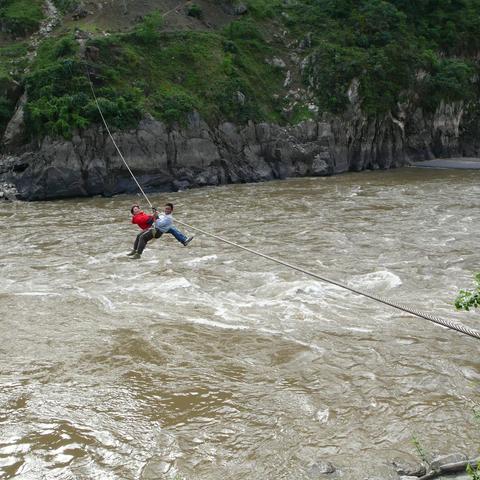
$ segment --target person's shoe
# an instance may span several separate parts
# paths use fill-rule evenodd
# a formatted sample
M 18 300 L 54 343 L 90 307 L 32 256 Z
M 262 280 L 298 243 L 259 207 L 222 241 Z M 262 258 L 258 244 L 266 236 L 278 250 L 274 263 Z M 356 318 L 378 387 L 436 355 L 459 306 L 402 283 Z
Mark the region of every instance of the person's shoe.
M 136 252 L 137 254 L 136 250 L 133 250 L 126 255 L 128 256 L 133 256 Z
M 135 252 L 131 257 L 130 255 L 130 259 L 139 259 L 141 258 L 141 254 L 140 254 L 137 252 Z
M 186 246 L 193 240 L 194 236 L 193 234 L 192 236 L 188 237 L 183 243 L 184 246 Z

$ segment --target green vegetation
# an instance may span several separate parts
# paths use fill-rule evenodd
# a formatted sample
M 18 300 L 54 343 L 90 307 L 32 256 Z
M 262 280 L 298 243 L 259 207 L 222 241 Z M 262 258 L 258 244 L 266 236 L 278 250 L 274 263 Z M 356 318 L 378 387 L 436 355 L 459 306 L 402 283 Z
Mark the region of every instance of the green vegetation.
M 273 18 L 281 14 L 281 9 L 283 4 L 281 0 L 249 0 L 244 3 L 246 3 L 251 14 L 256 20 L 265 20 Z M 296 6 L 301 8 L 304 6 L 299 4 Z
M 240 122 L 268 118 L 278 122 L 280 114 L 271 93 L 281 88 L 282 76 L 276 69 L 265 62 L 265 57 L 273 53 L 254 24 L 247 20 L 233 23 L 223 33 L 197 32 L 160 33 L 152 29 L 148 34 L 139 36 L 138 32 L 144 27 L 137 28 L 133 33 L 94 40 L 91 44 L 100 50 L 100 58 L 94 67 L 100 71 L 115 91 L 127 91 L 131 88 L 137 88 L 143 95 L 143 103 L 139 96 L 139 107 L 169 124 L 184 121 L 188 113 L 197 110 L 209 121 L 215 122 L 224 119 Z M 102 81 L 95 86 L 102 87 Z
M 187 15 L 196 18 L 201 19 L 202 17 L 202 10 L 200 6 L 194 3 L 188 6 L 187 7 Z
M 478 465 L 476 467 L 472 467 L 472 465 L 468 464 L 466 469 L 466 473 L 470 476 L 472 480 L 480 480 L 480 464 L 476 464 Z
M 298 38 L 310 31 L 310 60 L 304 72 L 304 82 L 313 88 L 319 104 L 324 111 L 340 112 L 347 107 L 347 88 L 355 77 L 361 82 L 359 89 L 363 110 L 367 113 L 375 114 L 388 111 L 413 90 L 420 94 L 416 97 L 420 107 L 435 109 L 442 99 L 446 100 L 471 99 L 473 95 L 471 80 L 478 69 L 467 55 L 479 50 L 480 38 L 474 34 L 480 26 L 480 0 L 393 0 L 389 1 L 377 0 L 303 0 L 301 9 L 296 2 L 285 8 L 284 22 Z
M 44 3 L 40 0 L 6 0 L 1 4 L 0 11 L 0 22 L 4 25 L 7 32 L 17 36 L 24 36 L 38 29 L 43 17 L 42 4 Z
M 145 17 L 142 22 L 136 25 L 131 36 L 133 40 L 140 44 L 147 45 L 154 45 L 158 43 L 159 37 L 159 31 L 162 26 L 163 22 L 163 18 L 160 12 L 156 11 L 151 14 L 146 16 Z
M 17 43 L 2 47 L 0 47 L 0 83 L 2 78 L 11 78 L 13 73 L 18 76 L 18 70 L 22 70 L 25 68 L 26 64 L 25 56 L 27 52 L 27 44 L 23 42 L 21 43 Z
M 425 464 L 430 465 L 429 456 L 425 450 L 420 442 L 414 434 L 412 437 L 412 442 L 420 459 L 421 459 Z
M 480 461 L 476 466 L 476 467 L 469 464 L 467 465 L 466 469 L 466 473 L 470 476 L 472 480 L 480 480 Z M 480 410 L 476 407 L 474 408 L 473 409 L 473 413 L 474 417 L 477 422 L 480 421 Z
M 480 0 L 288 0 L 242 0 L 248 7 L 248 11 L 220 29 L 189 30 L 181 31 L 165 27 L 165 20 L 157 10 L 146 16 L 127 33 L 104 35 L 95 34 L 88 44 L 99 51 L 89 62 L 95 88 L 108 121 L 115 128 L 130 128 L 147 112 L 171 125 L 184 122 L 194 109 L 209 122 L 227 120 L 240 123 L 250 120 L 288 123 L 313 118 L 318 114 L 308 108 L 309 102 L 319 106 L 319 114 L 326 112 L 341 114 L 351 104 L 347 93 L 355 78 L 362 111 L 369 116 L 384 115 L 404 103 L 433 112 L 441 103 L 462 100 L 474 134 L 478 122 L 479 84 L 479 64 L 475 57 L 480 48 Z M 74 129 L 99 121 L 85 73 L 85 68 L 72 35 L 65 29 L 43 42 L 26 78 L 16 78 L 25 83 L 29 93 L 26 115 L 27 127 L 33 136 L 54 135 L 71 136 Z M 0 9 L 0 22 L 16 35 L 34 30 L 42 19 L 41 0 L 5 0 Z M 294 86 L 283 87 L 286 71 L 266 61 L 278 56 L 288 62 Z M 211 10 L 189 2 L 183 14 L 207 20 Z M 78 0 L 53 0 L 61 12 L 69 12 L 78 4 Z M 289 88 L 301 89 L 303 97 L 290 102 L 285 98 Z M 12 106 L 0 96 L 0 119 L 8 116 Z M 0 62 L 0 79 L 9 75 L 9 68 Z M 85 26 L 92 32 L 101 32 L 89 19 Z M 292 49 L 296 49 L 299 60 L 293 67 Z M 203 28 L 199 22 L 193 22 L 196 28 Z
M 472 308 L 476 308 L 480 306 L 480 272 L 475 277 L 476 285 L 475 290 L 471 291 L 467 290 L 460 290 L 459 294 L 455 300 L 455 307 L 460 310 L 464 310 L 468 311 Z
M 53 0 L 53 2 L 57 9 L 61 12 L 69 12 L 71 11 L 78 5 L 79 1 L 77 0 Z
M 265 58 L 273 53 L 255 25 L 248 20 L 233 23 L 225 31 L 214 33 L 197 31 L 169 33 L 160 32 L 164 20 L 157 11 L 145 17 L 130 33 L 92 39 L 89 45 L 99 50 L 98 58 L 89 65 L 101 109 L 111 127 L 122 129 L 135 126 L 144 113 L 148 112 L 169 124 L 185 121 L 189 113 L 197 109 L 206 120 L 214 122 L 224 119 L 240 122 L 268 118 L 275 121 L 280 121 L 280 113 L 271 94 L 275 89 L 280 90 L 283 79 L 279 71 L 265 62 Z M 71 35 L 44 41 L 25 81 L 29 94 L 25 115 L 28 130 L 33 136 L 59 135 L 69 138 L 75 129 L 83 128 L 100 119 L 90 91 L 85 66 L 77 56 L 78 46 Z
M 69 138 L 75 128 L 84 128 L 94 122 L 99 123 L 101 120 L 90 91 L 85 65 L 76 59 L 78 46 L 72 37 L 67 36 L 57 40 L 50 39 L 43 44 L 39 51 L 31 73 L 26 77 L 26 84 L 29 94 L 29 98 L 25 111 L 25 119 L 27 127 L 31 134 L 40 136 L 50 134 L 63 136 Z M 136 124 L 141 117 L 141 99 L 139 89 L 131 88 L 122 92 L 106 86 L 98 89 L 99 104 L 107 120 L 112 127 L 125 128 Z

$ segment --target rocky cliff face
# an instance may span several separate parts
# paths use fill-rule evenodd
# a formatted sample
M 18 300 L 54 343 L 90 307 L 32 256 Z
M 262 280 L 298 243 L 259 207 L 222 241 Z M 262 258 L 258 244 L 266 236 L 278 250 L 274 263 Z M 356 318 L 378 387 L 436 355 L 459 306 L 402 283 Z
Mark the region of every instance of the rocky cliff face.
M 426 116 L 420 111 L 401 111 L 395 116 L 390 114 L 382 118 L 366 119 L 353 108 L 346 116 L 325 118 L 318 122 L 308 121 L 295 126 L 285 127 L 263 123 L 239 126 L 226 122 L 215 128 L 210 127 L 196 114 L 191 114 L 185 127 L 171 129 L 150 117 L 143 119 L 135 130 L 114 134 L 115 141 L 144 190 L 169 191 L 218 184 L 263 181 L 294 176 L 323 176 L 354 170 L 400 167 L 413 161 L 441 156 L 461 155 L 464 148 L 461 142 L 462 105 L 441 105 L 434 115 Z M 76 196 L 111 195 L 139 190 L 103 127 L 89 128 L 70 140 L 46 138 L 36 145 L 32 143 L 22 147 L 12 147 L 0 157 L 0 187 L 4 184 L 4 198 L 12 195 L 14 185 L 21 200 L 41 200 Z

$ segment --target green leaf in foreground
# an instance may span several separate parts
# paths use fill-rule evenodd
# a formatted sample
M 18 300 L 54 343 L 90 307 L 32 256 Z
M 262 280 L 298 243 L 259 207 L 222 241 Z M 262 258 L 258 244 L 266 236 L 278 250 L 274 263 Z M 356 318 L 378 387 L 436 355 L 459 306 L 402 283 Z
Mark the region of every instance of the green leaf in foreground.
M 467 290 L 460 290 L 460 291 L 454 303 L 456 308 L 459 310 L 464 310 L 468 311 L 472 308 L 476 308 L 480 306 L 480 272 L 475 277 L 476 285 L 475 289 L 471 291 Z

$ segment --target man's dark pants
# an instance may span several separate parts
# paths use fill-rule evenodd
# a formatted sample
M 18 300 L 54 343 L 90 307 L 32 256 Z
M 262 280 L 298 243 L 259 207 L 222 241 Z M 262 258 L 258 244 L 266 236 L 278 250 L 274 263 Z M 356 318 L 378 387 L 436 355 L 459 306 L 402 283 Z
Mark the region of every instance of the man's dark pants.
M 154 234 L 153 229 L 149 229 L 138 234 L 134 243 L 134 248 L 140 255 L 145 248 L 147 243 L 154 238 L 160 238 L 163 233 L 156 229 Z

